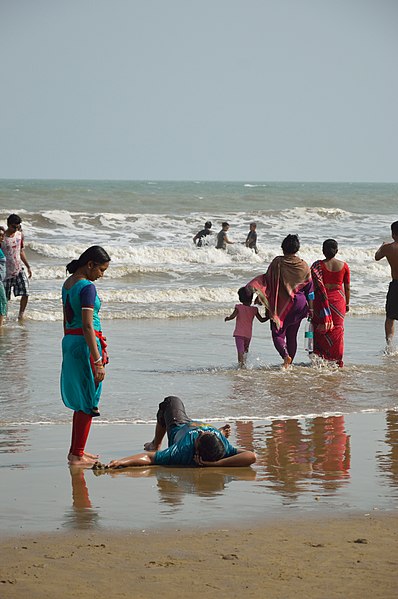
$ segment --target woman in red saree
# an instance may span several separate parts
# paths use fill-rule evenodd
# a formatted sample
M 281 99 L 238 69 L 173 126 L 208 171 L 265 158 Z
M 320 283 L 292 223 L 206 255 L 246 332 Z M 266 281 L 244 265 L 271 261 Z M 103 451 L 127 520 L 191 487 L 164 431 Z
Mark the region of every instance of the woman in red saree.
M 297 335 L 302 319 L 312 312 L 313 288 L 310 269 L 307 263 L 296 255 L 300 248 L 300 243 L 297 235 L 288 235 L 282 243 L 283 256 L 278 256 L 271 262 L 266 273 L 257 277 L 251 281 L 247 285 L 259 298 L 265 306 L 271 321 L 271 329 L 274 345 L 283 360 L 283 365 L 286 369 L 294 359 L 297 349 Z
M 315 293 L 313 321 L 314 329 L 314 353 L 327 360 L 335 361 L 339 367 L 343 367 L 344 339 L 344 322 L 345 314 L 349 310 L 350 294 L 350 269 L 346 263 L 335 258 L 338 251 L 338 243 L 333 239 L 328 239 L 324 241 L 322 250 L 325 256 L 325 260 L 318 260 L 312 265 L 311 270 Z

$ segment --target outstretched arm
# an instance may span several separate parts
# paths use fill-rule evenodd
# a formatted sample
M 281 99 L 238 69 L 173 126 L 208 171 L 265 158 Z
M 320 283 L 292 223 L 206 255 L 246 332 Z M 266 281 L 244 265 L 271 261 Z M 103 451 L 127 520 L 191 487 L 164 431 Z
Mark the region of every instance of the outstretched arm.
M 226 322 L 232 320 L 237 317 L 238 312 L 236 308 L 235 308 L 231 315 L 226 317 L 225 317 L 224 321 Z
M 200 466 L 207 467 L 246 467 L 252 465 L 256 460 L 256 456 L 254 452 L 241 449 L 238 449 L 238 454 L 224 458 L 213 462 L 203 461 L 197 453 L 194 457 L 194 461 Z
M 376 252 L 375 255 L 375 260 L 378 261 L 387 256 L 388 250 L 391 244 L 386 242 L 383 242 L 383 243 Z
M 117 468 L 134 467 L 154 465 L 154 461 L 155 451 L 151 451 L 139 454 L 138 454 L 120 459 L 121 460 L 113 460 L 108 464 L 108 468 Z
M 263 317 L 257 310 L 256 317 L 259 321 L 263 323 L 269 320 L 269 316 L 267 312 L 266 311 L 266 315 Z

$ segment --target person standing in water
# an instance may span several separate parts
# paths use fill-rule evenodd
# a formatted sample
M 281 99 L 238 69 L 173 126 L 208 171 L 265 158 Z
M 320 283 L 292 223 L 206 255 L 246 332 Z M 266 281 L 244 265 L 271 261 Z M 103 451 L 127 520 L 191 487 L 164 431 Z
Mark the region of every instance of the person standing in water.
M 7 219 L 7 229 L 1 244 L 1 248 L 5 254 L 6 262 L 6 277 L 4 281 L 4 286 L 8 302 L 11 297 L 11 293 L 12 289 L 15 297 L 20 297 L 20 305 L 18 319 L 22 320 L 27 306 L 29 294 L 29 280 L 32 276 L 31 269 L 26 257 L 24 247 L 24 235 L 21 229 L 22 219 L 16 214 L 11 214 Z M 25 274 L 24 266 L 27 268 L 28 275 Z
M 345 314 L 349 311 L 350 297 L 350 270 L 348 264 L 337 259 L 338 245 L 337 241 L 333 239 L 328 239 L 323 242 L 322 251 L 326 259 L 315 261 L 311 267 L 311 272 L 315 295 L 313 305 L 314 309 L 312 319 L 314 327 L 314 353 L 327 360 L 336 362 L 339 367 L 343 367 L 344 341 L 344 324 Z
M 227 244 L 232 244 L 235 242 L 230 241 L 227 235 L 230 226 L 228 222 L 223 222 L 221 231 L 219 232 L 217 236 L 217 240 L 216 249 L 221 249 L 226 250 Z
M 212 226 L 212 222 L 208 220 L 205 224 L 204 229 L 200 230 L 193 238 L 193 242 L 195 243 L 197 247 L 202 247 L 202 246 L 207 244 L 207 240 L 206 238 L 207 236 L 212 234 L 211 228 Z
M 246 247 L 253 249 L 256 254 L 258 253 L 257 244 L 257 237 L 256 226 L 257 226 L 255 222 L 250 223 L 250 229 L 245 242 Z
M 236 305 L 230 316 L 225 317 L 224 322 L 236 319 L 236 325 L 233 335 L 234 337 L 238 355 L 238 362 L 240 367 L 244 367 L 252 336 L 252 327 L 254 318 L 257 318 L 261 322 L 266 322 L 270 318 L 261 316 L 257 306 L 252 306 L 253 297 L 253 293 L 248 290 L 247 287 L 241 287 L 238 291 L 238 296 L 241 303 Z
M 0 246 L 0 327 L 4 324 L 4 318 L 7 313 L 7 300 L 3 282 L 5 278 L 6 274 L 6 259 L 4 254 Z M 5 232 L 4 227 L 0 226 L 0 245 L 4 238 Z
M 392 281 L 390 282 L 386 300 L 386 309 L 385 332 L 387 347 L 389 347 L 392 343 L 394 335 L 394 321 L 398 319 L 398 221 L 394 221 L 391 225 L 392 242 L 384 242 L 375 253 L 375 260 L 378 261 L 386 257 L 390 266 Z
M 289 367 L 295 356 L 297 349 L 297 334 L 302 320 L 308 316 L 313 317 L 313 303 L 314 295 L 310 269 L 307 263 L 296 255 L 300 248 L 300 242 L 297 235 L 288 235 L 282 242 L 283 255 L 275 257 L 269 266 L 266 273 L 255 278 L 247 284 L 247 288 L 252 292 L 256 293 L 261 301 L 265 306 L 270 317 L 272 337 L 276 349 L 282 358 L 284 368 Z
M 61 395 L 65 406 L 73 410 L 72 439 L 68 459 L 70 465 L 91 467 L 98 457 L 84 452 L 91 425 L 93 416 L 99 416 L 98 405 L 100 399 L 105 372 L 105 365 L 108 361 L 105 339 L 102 334 L 99 312 L 101 304 L 93 281 L 102 278 L 109 265 L 110 257 L 101 246 L 90 246 L 77 260 L 73 260 L 65 267 L 71 275 L 65 282 L 62 289 L 62 297 L 64 320 L 64 336 L 62 343 Z

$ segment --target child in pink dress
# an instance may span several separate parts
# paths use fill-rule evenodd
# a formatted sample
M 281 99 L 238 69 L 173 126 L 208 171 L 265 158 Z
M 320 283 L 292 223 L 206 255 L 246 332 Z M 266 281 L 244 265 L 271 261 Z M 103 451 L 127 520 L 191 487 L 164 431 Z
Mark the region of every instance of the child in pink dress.
M 237 349 L 239 366 L 243 367 L 245 363 L 246 355 L 248 352 L 252 334 L 252 325 L 255 317 L 261 322 L 266 322 L 270 318 L 267 316 L 261 316 L 257 307 L 252 305 L 253 295 L 246 287 L 241 287 L 238 291 L 238 295 L 241 302 L 240 304 L 236 304 L 234 310 L 230 316 L 225 317 L 225 322 L 236 318 L 236 324 L 233 336 L 234 336 Z

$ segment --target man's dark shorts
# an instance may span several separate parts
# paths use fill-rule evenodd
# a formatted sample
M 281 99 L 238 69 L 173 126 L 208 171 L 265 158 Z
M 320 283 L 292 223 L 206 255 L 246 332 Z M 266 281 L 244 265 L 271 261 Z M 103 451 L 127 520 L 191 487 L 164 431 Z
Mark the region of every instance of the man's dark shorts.
M 386 304 L 386 318 L 394 320 L 398 320 L 398 280 L 394 279 L 390 283 L 387 295 Z
M 29 296 L 29 281 L 27 276 L 24 270 L 21 270 L 15 277 L 6 278 L 3 282 L 8 302 L 11 297 L 11 291 L 13 288 L 14 295 L 15 297 L 22 296 Z
M 160 425 L 166 428 L 167 433 L 175 426 L 191 422 L 191 419 L 187 416 L 184 405 L 181 399 L 175 396 L 167 396 L 159 405 L 159 409 L 157 415 L 157 420 Z

